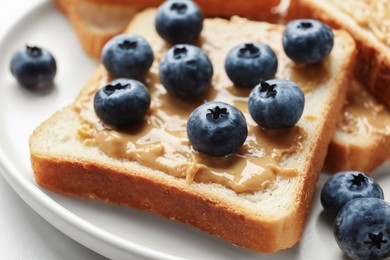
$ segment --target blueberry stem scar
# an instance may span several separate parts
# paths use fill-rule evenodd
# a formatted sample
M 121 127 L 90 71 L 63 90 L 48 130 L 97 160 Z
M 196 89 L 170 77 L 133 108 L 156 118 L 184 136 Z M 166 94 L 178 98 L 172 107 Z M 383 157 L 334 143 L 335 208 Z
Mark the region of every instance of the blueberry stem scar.
M 379 249 L 381 248 L 382 243 L 387 243 L 387 240 L 383 240 L 383 233 L 381 232 L 377 233 L 379 234 L 370 233 L 368 234 L 370 241 L 366 241 L 363 243 L 370 245 L 370 248 L 374 246 L 376 246 L 378 250 Z
M 218 106 L 217 106 L 213 109 L 208 109 L 209 113 L 208 112 L 206 116 L 212 116 L 213 119 L 216 120 L 222 115 L 227 115 L 229 114 L 226 108 L 221 108 Z
M 271 97 L 274 98 L 278 92 L 275 90 L 276 84 L 270 84 L 266 82 L 262 82 L 259 89 L 261 93 L 264 92 L 265 92 L 265 97 L 267 98 Z
M 42 53 L 42 49 L 38 47 L 34 47 L 26 46 L 28 54 L 33 57 L 37 57 L 41 55 Z
M 113 94 L 116 90 L 123 89 L 124 89 L 130 86 L 130 84 L 124 84 L 124 85 L 120 83 L 118 83 L 114 85 L 109 84 L 105 87 L 104 92 L 108 95 L 109 95 Z
M 174 58 L 176 59 L 180 59 L 186 56 L 187 56 L 187 51 L 186 47 L 175 47 L 174 50 Z
M 351 185 L 361 186 L 363 182 L 364 184 L 366 181 L 366 177 L 362 174 L 358 174 L 356 175 L 352 175 L 353 179 L 352 181 L 351 179 Z
M 123 42 L 119 44 L 119 46 L 121 49 L 130 50 L 128 49 L 133 49 L 137 47 L 137 41 L 133 41 L 125 40 Z
M 303 22 L 299 24 L 298 27 L 298 28 L 303 29 L 308 29 L 312 27 L 312 23 L 308 22 Z
M 258 57 L 260 54 L 260 50 L 254 44 L 250 43 L 246 44 L 239 50 L 239 57 L 243 57 L 247 58 Z
M 175 10 L 178 14 L 183 14 L 185 13 L 187 9 L 187 5 L 183 3 L 174 3 L 173 5 L 172 3 L 171 10 Z

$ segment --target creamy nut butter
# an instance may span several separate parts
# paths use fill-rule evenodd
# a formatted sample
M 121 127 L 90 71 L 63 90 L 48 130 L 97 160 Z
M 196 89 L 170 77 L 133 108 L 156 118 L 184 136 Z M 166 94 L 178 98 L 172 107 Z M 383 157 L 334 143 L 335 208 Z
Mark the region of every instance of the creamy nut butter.
M 373 134 L 390 135 L 390 109 L 388 108 L 371 95 L 357 82 L 353 80 L 348 93 L 348 102 L 344 108 L 343 117 L 339 129 L 348 134 L 369 135 Z
M 150 110 L 143 122 L 125 129 L 116 129 L 101 122 L 96 116 L 92 105 L 94 93 L 111 80 L 107 72 L 101 67 L 93 80 L 96 84 L 88 87 L 75 103 L 74 106 L 84 124 L 79 130 L 79 135 L 87 145 L 95 145 L 111 157 L 127 159 L 180 178 L 184 178 L 189 182 L 201 182 L 221 184 L 240 193 L 258 191 L 268 186 L 279 176 L 291 179 L 299 173 L 293 165 L 285 166 L 285 161 L 288 157 L 301 151 L 307 134 L 299 124 L 287 130 L 279 131 L 262 129 L 250 117 L 247 107 L 247 98 L 251 90 L 234 87 L 224 71 L 224 62 L 228 51 L 239 43 L 256 41 L 269 44 L 278 56 L 279 65 L 276 78 L 290 79 L 299 84 L 307 97 L 320 84 L 327 81 L 330 76 L 327 67 L 329 59 L 319 64 L 308 66 L 296 65 L 285 56 L 281 42 L 283 27 L 258 25 L 239 18 L 233 18 L 231 22 L 220 19 L 216 22 L 212 20 L 205 20 L 204 28 L 197 45 L 207 53 L 214 67 L 214 75 L 208 94 L 196 100 L 185 100 L 169 95 L 159 81 L 158 74 L 159 61 L 169 47 L 156 33 L 151 25 L 147 24 L 141 28 L 128 28 L 131 32 L 143 35 L 150 43 L 155 54 L 155 59 L 149 74 L 142 80 L 148 88 L 152 98 Z M 192 149 L 186 134 L 186 125 L 189 114 L 202 103 L 211 100 L 223 101 L 235 106 L 243 112 L 248 124 L 248 138 L 237 153 L 224 157 L 213 157 L 198 153 Z M 317 117 L 306 114 L 300 120 L 316 121 Z
M 388 46 L 390 46 L 390 0 L 329 0 L 335 4 L 341 10 L 346 13 L 350 16 L 362 26 L 366 28 L 372 32 L 378 39 Z

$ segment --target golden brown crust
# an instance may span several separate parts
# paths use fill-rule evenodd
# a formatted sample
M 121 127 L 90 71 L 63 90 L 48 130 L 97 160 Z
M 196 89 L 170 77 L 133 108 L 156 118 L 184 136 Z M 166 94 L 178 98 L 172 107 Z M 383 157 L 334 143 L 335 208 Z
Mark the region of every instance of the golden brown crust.
M 238 212 L 233 211 L 213 201 L 212 198 L 208 198 L 174 187 L 155 182 L 148 179 L 121 172 L 95 164 L 78 162 L 60 161 L 33 155 L 32 158 L 35 175 L 38 184 L 53 191 L 69 195 L 98 199 L 108 202 L 127 206 L 156 213 L 170 219 L 174 219 L 194 226 L 211 234 L 223 238 L 241 246 L 264 252 L 272 252 L 284 247 L 292 246 L 292 241 L 288 244 L 276 245 L 272 243 L 277 233 L 273 225 L 259 223 Z M 264 243 L 257 243 L 258 239 Z M 67 174 L 67 178 L 62 177 Z
M 35 147 L 34 140 L 38 138 L 54 125 L 59 124 L 59 121 L 77 119 L 78 115 L 71 107 L 67 107 L 55 114 L 48 120 L 41 124 L 34 132 L 30 140 L 31 160 L 36 182 L 41 186 L 61 194 L 100 200 L 110 203 L 126 206 L 155 213 L 172 220 L 176 220 L 196 227 L 211 234 L 230 241 L 234 244 L 262 252 L 272 252 L 293 246 L 302 234 L 302 230 L 295 227 L 302 227 L 311 200 L 311 196 L 302 197 L 296 210 L 298 214 L 285 217 L 284 223 L 277 219 L 273 220 L 259 219 L 246 213 L 224 201 L 197 190 L 179 180 L 171 182 L 163 179 L 154 179 L 146 177 L 133 168 L 124 167 L 95 160 L 86 160 L 56 156 L 44 153 Z M 312 167 L 321 168 L 319 164 L 314 161 Z M 313 187 L 313 182 L 307 184 Z
M 243 16 L 250 19 L 261 20 L 273 18 L 279 19 L 279 15 L 275 9 L 281 2 L 281 0 L 252 0 L 248 1 L 234 0 L 229 0 L 227 3 L 226 0 L 195 0 L 207 17 L 213 17 L 217 16 L 222 17 L 229 17 L 233 15 Z M 109 4 L 120 5 L 126 8 L 126 6 L 133 6 L 137 7 L 138 11 L 152 7 L 156 7 L 164 2 L 164 0 L 81 0 L 89 3 L 101 5 Z M 73 1 L 71 0 L 59 0 L 62 1 Z M 128 22 L 131 18 L 130 16 Z
M 345 98 L 348 88 L 349 83 L 352 77 L 352 72 L 356 62 L 355 58 L 350 61 L 340 70 L 345 71 L 337 80 L 337 84 L 341 85 L 340 91 L 342 92 L 340 96 L 334 96 L 324 115 L 326 118 L 324 122 L 321 126 L 321 130 L 317 134 L 316 139 L 318 143 L 314 146 L 314 150 L 307 166 L 306 172 L 308 173 L 302 179 L 302 188 L 298 197 L 300 198 L 298 212 L 302 214 L 297 218 L 304 222 L 309 211 L 312 199 L 316 189 L 316 184 L 318 180 L 320 172 L 324 165 L 323 163 L 326 157 L 329 144 L 336 129 L 341 116 L 341 112 L 344 105 Z
M 366 145 L 362 145 L 361 143 L 347 143 L 346 141 L 334 139 L 331 143 L 328 149 L 328 153 L 325 165 L 325 168 L 329 171 L 333 173 L 341 171 L 352 170 L 361 171 L 370 174 L 379 166 L 390 159 L 390 155 L 383 150 L 385 148 L 390 146 L 390 139 L 388 135 L 375 135 L 370 136 L 370 143 Z

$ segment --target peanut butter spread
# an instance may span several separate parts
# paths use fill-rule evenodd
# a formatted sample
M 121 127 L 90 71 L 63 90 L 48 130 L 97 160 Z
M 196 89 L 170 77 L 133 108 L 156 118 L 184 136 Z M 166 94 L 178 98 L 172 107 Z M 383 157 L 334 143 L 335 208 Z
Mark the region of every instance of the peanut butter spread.
M 388 46 L 390 46 L 390 0 L 330 0 L 341 10 L 349 15 L 363 27 L 367 28 L 369 30 L 381 41 Z
M 128 27 L 129 32 L 140 34 L 148 40 L 154 51 L 155 59 L 148 75 L 142 80 L 150 91 L 152 100 L 150 109 L 144 121 L 127 129 L 116 129 L 101 122 L 96 116 L 92 105 L 94 93 L 111 80 L 107 72 L 101 67 L 92 82 L 75 102 L 74 106 L 84 124 L 79 130 L 79 135 L 86 145 L 93 145 L 98 147 L 109 156 L 116 158 L 124 158 L 180 178 L 184 178 L 188 182 L 201 182 L 221 184 L 240 193 L 259 191 L 270 185 L 277 177 L 292 178 L 298 174 L 295 165 L 285 165 L 285 160 L 304 149 L 303 144 L 308 133 L 298 124 L 290 129 L 281 131 L 261 129 L 249 116 L 246 100 L 251 90 L 234 87 L 225 72 L 224 63 L 228 51 L 238 44 L 245 42 L 262 42 L 270 45 L 278 57 L 279 65 L 276 78 L 290 79 L 299 84 L 307 97 L 320 84 L 327 81 L 331 75 L 327 69 L 329 59 L 320 64 L 308 66 L 296 65 L 285 56 L 281 42 L 283 27 L 252 22 L 239 18 L 233 18 L 230 22 L 222 19 L 207 19 L 197 45 L 206 52 L 213 64 L 214 72 L 211 86 L 206 96 L 196 100 L 183 100 L 167 93 L 158 78 L 158 68 L 160 59 L 169 47 L 156 33 L 150 21 L 138 22 L 139 26 Z M 248 124 L 248 136 L 246 141 L 237 153 L 224 157 L 213 157 L 198 153 L 192 149 L 186 134 L 186 125 L 189 114 L 203 102 L 212 100 L 222 101 L 234 105 L 244 113 Z M 306 113 L 300 120 L 315 121 L 316 117 Z
M 370 135 L 375 134 L 390 135 L 390 109 L 382 104 L 365 90 L 358 82 L 354 81 L 350 87 L 348 95 L 348 104 L 344 108 L 343 119 L 339 128 L 344 132 L 349 134 Z

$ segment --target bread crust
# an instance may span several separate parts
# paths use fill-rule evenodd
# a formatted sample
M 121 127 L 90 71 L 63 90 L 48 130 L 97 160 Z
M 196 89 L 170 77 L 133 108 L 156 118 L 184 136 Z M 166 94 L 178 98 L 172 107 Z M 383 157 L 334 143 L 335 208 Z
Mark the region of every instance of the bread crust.
M 325 167 L 329 172 L 334 173 L 342 171 L 352 170 L 361 171 L 368 174 L 372 174 L 375 170 L 377 168 L 385 162 L 390 159 L 390 154 L 382 149 L 390 146 L 390 136 L 385 134 L 370 134 L 369 138 L 367 143 L 361 140 L 367 139 L 367 137 L 359 136 L 355 138 L 355 142 L 353 143 L 343 139 L 342 134 L 339 138 L 336 134 L 329 146 L 326 160 Z
M 293 245 L 300 234 L 292 235 L 286 230 L 286 236 L 277 244 L 277 238 L 276 226 L 271 223 L 261 223 L 229 208 L 215 200 L 179 188 L 174 186 L 170 186 L 126 173 L 107 168 L 101 165 L 79 162 L 55 161 L 51 158 L 46 158 L 33 155 L 32 159 L 37 182 L 43 187 L 59 193 L 87 198 L 99 199 L 104 201 L 155 213 L 171 220 L 176 220 L 196 227 L 211 234 L 230 241 L 235 244 L 247 247 L 257 251 L 266 252 L 272 252 Z M 69 175 L 65 179 L 57 175 Z M 255 242 L 257 240 L 264 241 L 260 244 Z M 295 224 L 302 225 L 300 222 Z
M 80 0 L 54 0 L 56 4 L 63 13 L 68 16 L 80 40 L 81 45 L 87 54 L 100 61 L 101 50 L 106 42 L 113 37 L 123 32 L 134 14 L 148 7 L 155 7 L 161 4 L 164 0 Z M 211 17 L 217 16 L 222 17 L 230 17 L 233 15 L 239 15 L 250 19 L 259 20 L 266 20 L 270 22 L 275 22 L 281 20 L 281 14 L 274 11 L 276 7 L 280 4 L 281 0 L 269 0 L 251 1 L 231 0 L 227 1 L 223 0 L 197 0 L 197 2 L 206 16 Z M 108 29 L 100 25 L 106 21 L 108 17 L 117 19 L 118 23 L 112 26 Z M 87 17 L 94 16 L 93 22 Z M 94 26 L 94 22 L 98 22 L 98 26 Z
M 260 252 L 270 253 L 291 247 L 297 243 L 302 235 L 303 229 L 312 201 L 316 186 L 326 153 L 326 148 L 332 135 L 337 119 L 329 115 L 338 114 L 342 107 L 336 105 L 329 107 L 327 113 L 330 124 L 323 124 L 320 132 L 321 136 L 318 140 L 312 155 L 304 167 L 305 174 L 300 178 L 300 191 L 292 211 L 285 215 L 282 220 L 278 218 L 271 220 L 260 219 L 245 212 L 245 209 L 230 205 L 227 201 L 208 193 L 200 192 L 181 180 L 171 182 L 160 179 L 151 179 L 142 175 L 137 169 L 122 167 L 120 165 L 106 164 L 98 160 L 78 160 L 74 158 L 58 157 L 43 153 L 34 149 L 34 140 L 60 121 L 78 117 L 77 113 L 70 106 L 58 112 L 38 127 L 34 132 L 30 140 L 31 160 L 36 181 L 40 186 L 61 194 L 99 200 L 151 212 L 198 228 L 220 238 L 230 241 L 234 244 Z M 342 94 L 334 100 L 335 104 L 342 103 Z M 347 83 L 349 77 L 342 77 L 343 84 Z
M 205 192 L 191 186 L 181 179 L 171 180 L 157 178 L 153 179 L 142 174 L 142 170 L 135 168 L 123 167 L 120 163 L 108 164 L 100 160 L 85 160 L 76 158 L 56 157 L 34 149 L 34 139 L 38 139 L 40 135 L 46 135 L 49 129 L 65 120 L 79 120 L 78 115 L 70 105 L 55 114 L 49 119 L 40 125 L 34 132 L 30 140 L 32 166 L 35 176 L 36 182 L 41 186 L 52 191 L 69 196 L 101 200 L 109 203 L 116 204 L 154 213 L 165 217 L 171 220 L 175 220 L 194 226 L 215 236 L 228 240 L 237 245 L 243 246 L 259 252 L 271 252 L 290 247 L 295 243 L 301 235 L 302 230 L 294 228 L 298 226 L 302 226 L 311 201 L 312 190 L 307 190 L 302 196 L 302 200 L 298 201 L 296 211 L 293 212 L 282 221 L 278 218 L 269 220 L 259 219 L 246 212 L 245 208 L 232 204 L 228 201 L 217 197 L 212 193 Z M 319 175 L 314 175 L 308 180 L 304 180 L 307 187 L 314 187 Z M 314 170 L 321 167 L 318 160 L 306 166 Z M 321 156 L 320 148 L 317 156 Z M 279 236 L 281 231 L 284 237 Z

